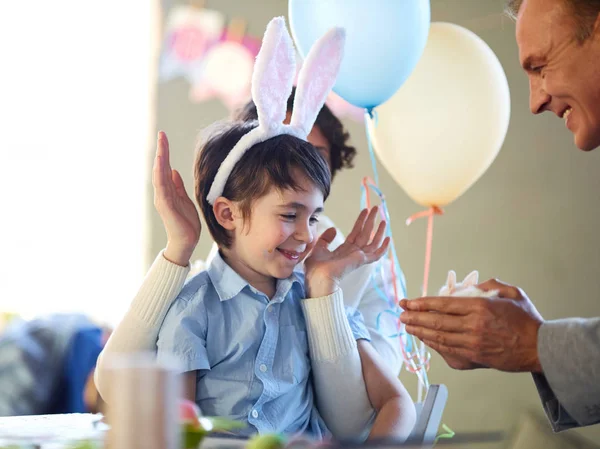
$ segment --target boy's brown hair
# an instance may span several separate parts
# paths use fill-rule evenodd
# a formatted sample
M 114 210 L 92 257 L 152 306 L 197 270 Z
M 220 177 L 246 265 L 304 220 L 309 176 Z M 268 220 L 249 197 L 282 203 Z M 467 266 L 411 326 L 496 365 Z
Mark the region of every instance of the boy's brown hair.
M 280 135 L 257 144 L 247 150 L 235 166 L 228 178 L 222 196 L 239 204 L 245 222 L 251 218 L 251 208 L 254 201 L 265 195 L 273 188 L 281 190 L 290 189 L 299 190 L 300 186 L 294 174 L 301 173 L 321 191 L 325 200 L 330 193 L 331 176 L 327 163 L 319 152 L 312 144 L 290 135 Z M 220 247 L 229 247 L 233 241 L 229 232 L 220 225 L 214 215 L 212 206 L 206 199 L 219 167 L 236 143 L 248 132 L 257 126 L 257 122 L 227 122 L 224 127 L 222 123 L 218 129 L 213 128 L 209 130 L 209 135 L 202 140 L 198 147 L 194 166 L 195 196 L 212 237 Z
M 339 170 L 353 167 L 353 160 L 356 155 L 356 149 L 348 143 L 349 139 L 349 134 L 344 128 L 341 122 L 325 104 L 318 114 L 314 125 L 319 129 L 330 145 L 331 171 L 332 180 Z M 257 110 L 254 102 L 251 100 L 234 113 L 234 119 L 241 121 L 253 121 L 258 119 Z M 294 87 L 287 103 L 287 111 L 292 112 L 296 92 L 296 88 Z

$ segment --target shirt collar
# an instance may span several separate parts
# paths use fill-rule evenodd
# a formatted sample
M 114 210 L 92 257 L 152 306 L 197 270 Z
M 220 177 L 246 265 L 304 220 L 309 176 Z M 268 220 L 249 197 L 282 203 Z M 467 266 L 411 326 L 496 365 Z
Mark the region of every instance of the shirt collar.
M 207 267 L 207 272 L 216 291 L 219 297 L 221 302 L 226 301 L 236 296 L 247 286 L 254 291 L 256 290 L 249 285 L 250 284 L 225 262 L 218 250 Z M 304 283 L 304 274 L 295 270 L 288 279 L 278 280 L 276 290 L 276 294 L 281 294 L 284 298 L 296 283 L 302 290 Z

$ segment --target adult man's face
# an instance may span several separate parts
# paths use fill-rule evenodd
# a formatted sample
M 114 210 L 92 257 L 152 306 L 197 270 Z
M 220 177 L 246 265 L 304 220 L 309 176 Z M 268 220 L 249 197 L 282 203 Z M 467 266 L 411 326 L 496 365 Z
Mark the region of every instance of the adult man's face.
M 573 133 L 576 146 L 582 150 L 589 151 L 600 146 L 600 16 L 596 19 L 592 35 L 580 43 L 576 36 L 577 24 L 570 9 L 565 0 L 524 0 L 517 18 L 516 36 L 521 64 L 528 75 L 530 86 L 530 106 L 532 113 L 537 114 L 546 111 L 551 111 L 564 120 L 566 127 Z

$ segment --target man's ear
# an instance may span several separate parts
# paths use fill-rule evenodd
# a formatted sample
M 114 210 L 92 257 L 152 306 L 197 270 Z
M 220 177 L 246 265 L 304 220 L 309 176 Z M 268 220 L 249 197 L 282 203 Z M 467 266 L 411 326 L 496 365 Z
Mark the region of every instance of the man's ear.
M 236 227 L 236 215 L 237 209 L 232 201 L 226 198 L 221 196 L 216 199 L 213 204 L 213 213 L 218 223 L 224 228 L 229 231 L 233 231 Z
M 596 17 L 593 28 L 592 35 L 594 37 L 597 39 L 600 39 L 600 12 L 599 12 Z

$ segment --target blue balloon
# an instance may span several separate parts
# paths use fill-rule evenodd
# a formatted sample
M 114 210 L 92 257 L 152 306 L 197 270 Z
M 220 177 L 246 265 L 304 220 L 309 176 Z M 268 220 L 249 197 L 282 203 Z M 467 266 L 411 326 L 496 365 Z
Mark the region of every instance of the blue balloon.
M 289 0 L 289 17 L 291 32 L 299 52 L 305 58 L 313 43 L 335 25 L 346 29 L 346 40 L 343 60 L 338 78 L 333 90 L 348 102 L 356 106 L 371 109 L 385 102 L 399 89 L 413 71 L 424 50 L 428 36 L 431 17 L 429 0 Z

